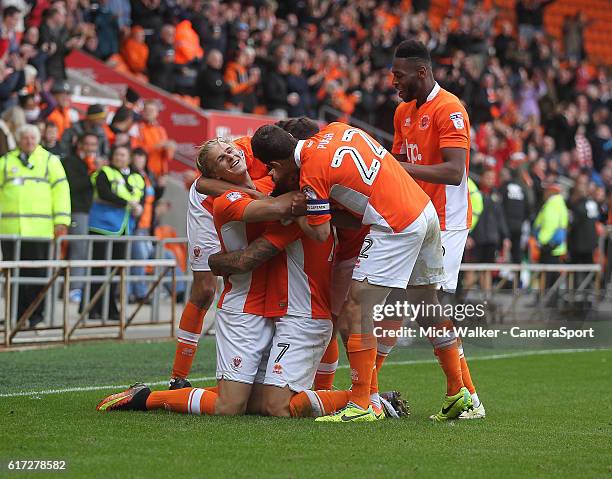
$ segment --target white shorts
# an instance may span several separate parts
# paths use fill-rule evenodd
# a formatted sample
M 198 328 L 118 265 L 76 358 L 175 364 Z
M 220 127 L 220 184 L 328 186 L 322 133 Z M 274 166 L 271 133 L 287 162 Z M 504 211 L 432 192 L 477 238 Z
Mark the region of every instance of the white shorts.
M 336 316 L 339 315 L 345 302 L 348 297 L 350 286 L 352 279 L 352 274 L 357 258 L 356 257 L 338 262 L 333 265 L 331 276 L 331 313 Z
M 419 216 L 404 230 L 398 233 L 385 232 L 372 225 L 369 234 L 365 237 L 363 246 L 354 269 L 352 278 L 359 281 L 367 279 L 370 284 L 404 289 L 409 285 L 424 285 L 441 283 L 445 278 L 444 274 L 439 222 L 437 214 L 433 205 L 430 201 Z
M 189 192 L 189 199 L 187 215 L 187 231 L 189 258 L 192 271 L 210 271 L 208 260 L 209 256 L 220 251 L 220 243 L 214 225 L 212 214 L 202 206 L 202 203 L 207 197 L 198 193 L 195 187 L 196 183 L 194 181 Z
M 457 285 L 459 272 L 469 231 L 467 228 L 463 230 L 451 230 L 441 231 L 441 239 L 443 251 L 443 262 L 445 274 L 445 279 L 440 286 L 445 291 L 451 293 L 455 293 Z
M 216 313 L 216 345 L 217 357 L 216 378 L 250 384 L 256 382 L 263 383 L 264 371 L 258 372 L 262 359 L 269 350 L 274 333 L 274 324 L 272 320 L 263 317 L 245 313 L 230 312 L 219 309 Z
M 266 366 L 264 384 L 283 388 L 287 386 L 294 392 L 300 392 L 311 388 L 321 359 L 330 340 L 333 328 L 331 320 L 318 319 L 290 316 L 284 316 L 275 322 L 275 331 Z

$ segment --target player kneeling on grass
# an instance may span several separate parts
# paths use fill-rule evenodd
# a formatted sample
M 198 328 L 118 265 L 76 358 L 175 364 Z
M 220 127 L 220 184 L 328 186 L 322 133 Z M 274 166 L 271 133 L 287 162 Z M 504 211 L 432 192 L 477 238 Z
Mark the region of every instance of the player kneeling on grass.
M 283 408 L 276 404 L 282 402 L 268 399 L 262 404 L 263 397 L 253 385 L 264 381 L 264 377 L 269 377 L 272 382 L 283 369 L 281 362 L 291 345 L 279 340 L 270 354 L 270 346 L 274 332 L 273 322 L 263 317 L 266 305 L 266 291 L 281 292 L 281 288 L 267 288 L 268 263 L 264 263 L 251 272 L 229 275 L 219 304 L 217 334 L 217 366 L 218 388 L 188 388 L 171 391 L 151 391 L 143 384 L 138 384 L 124 392 L 110 396 L 102 401 L 96 409 L 103 411 L 121 409 L 145 410 L 163 408 L 183 413 L 229 415 L 261 412 L 278 415 L 287 415 L 287 409 L 297 415 L 316 415 L 327 414 L 345 405 L 348 400 L 348 391 L 326 391 L 319 393 L 296 395 L 300 403 L 291 409 L 288 401 L 283 401 Z M 240 191 L 228 191 L 215 202 L 213 213 L 217 230 L 225 251 L 245 248 L 251 239 L 258 237 L 261 232 L 279 244 L 283 241 L 271 231 L 266 232 L 261 221 L 269 221 L 287 216 L 288 206 L 294 197 L 290 193 L 274 200 L 254 200 Z M 217 140 L 205 144 L 200 154 L 202 170 L 207 176 L 219 178 L 243 186 L 254 186 L 249 178 L 243 159 L 231 144 Z M 320 348 L 310 348 L 311 358 L 306 358 L 306 364 L 317 364 L 328 341 L 331 327 L 328 320 L 311 320 L 311 337 L 320 343 Z M 299 337 L 302 333 L 300 318 L 287 317 L 284 326 L 278 334 L 284 334 L 293 327 L 297 328 Z M 309 379 L 296 370 L 295 388 L 306 389 L 302 384 Z M 298 354 L 286 356 L 288 361 L 295 361 L 306 348 L 293 345 Z M 271 361 L 267 361 L 266 353 L 270 355 Z M 278 278 L 282 275 L 271 275 Z

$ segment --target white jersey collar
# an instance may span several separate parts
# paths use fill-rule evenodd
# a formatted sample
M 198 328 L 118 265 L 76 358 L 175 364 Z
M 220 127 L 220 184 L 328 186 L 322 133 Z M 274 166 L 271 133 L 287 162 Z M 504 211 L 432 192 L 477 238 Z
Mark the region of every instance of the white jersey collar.
M 300 156 L 301 154 L 301 150 L 305 142 L 305 140 L 299 140 L 294 151 L 294 160 L 297 167 L 300 168 L 301 166 L 301 160 Z
M 429 102 L 433 100 L 437 95 L 440 92 L 441 88 L 437 82 L 436 81 L 433 88 L 427 97 L 426 102 Z

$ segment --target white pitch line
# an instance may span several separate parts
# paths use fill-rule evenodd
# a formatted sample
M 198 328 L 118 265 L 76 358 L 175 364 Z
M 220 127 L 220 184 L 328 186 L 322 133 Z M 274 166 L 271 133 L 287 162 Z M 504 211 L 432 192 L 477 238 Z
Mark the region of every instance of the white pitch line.
M 481 360 L 492 360 L 556 354 L 566 354 L 610 350 L 609 348 L 597 348 L 593 349 L 583 348 L 575 349 L 559 349 L 528 351 L 490 355 L 470 358 L 470 362 Z M 36 391 L 23 391 L 12 393 L 0 393 L 0 397 L 4 397 L 8 398 L 12 397 L 35 396 L 54 394 L 60 394 L 74 392 L 83 392 L 110 389 L 120 390 L 128 388 L 129 384 L 122 384 L 118 385 L 107 385 L 76 387 Z M 432 359 L 423 359 L 421 360 L 412 360 L 385 362 L 385 366 L 415 365 L 418 364 L 436 364 L 438 360 Z M 213 376 L 191 378 L 190 381 L 197 382 L 212 381 L 217 379 Z M 167 385 L 169 380 L 157 380 L 159 381 L 145 382 L 149 386 Z M 337 369 L 348 369 L 349 365 L 339 365 Z

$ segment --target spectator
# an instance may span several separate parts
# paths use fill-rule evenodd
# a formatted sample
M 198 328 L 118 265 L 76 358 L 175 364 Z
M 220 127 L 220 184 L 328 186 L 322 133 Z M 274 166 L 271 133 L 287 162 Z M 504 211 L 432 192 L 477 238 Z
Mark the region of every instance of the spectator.
M 70 91 L 70 87 L 68 83 L 64 81 L 60 81 L 54 83 L 51 89 L 51 96 L 45 95 L 48 104 L 41 114 L 41 118 L 46 118 L 56 124 L 58 128 L 58 139 L 60 139 L 65 131 L 71 127 L 73 123 L 78 121 L 78 114 L 71 108 Z
M 175 27 L 166 23 L 161 30 L 159 40 L 151 47 L 147 64 L 148 67 L 149 79 L 152 84 L 171 92 L 175 91 L 176 77 L 178 72 L 178 68 L 175 62 Z
M 289 105 L 288 116 L 295 118 L 305 116 L 313 116 L 311 109 L 311 97 L 307 81 L 303 74 L 303 69 L 302 62 L 298 60 L 291 61 L 289 69 L 289 74 L 286 79 L 289 95 L 293 94 L 298 95 L 291 98 L 287 98 Z
M 73 48 L 82 48 L 85 38 L 78 33 L 72 36 L 66 27 L 66 14 L 65 9 L 53 7 L 45 12 L 42 26 L 40 28 L 40 47 L 48 53 L 46 68 L 48 75 L 58 81 L 66 80 L 65 63 L 65 58 Z
M 247 113 L 252 113 L 257 103 L 257 98 L 255 92 L 255 88 L 260 80 L 260 70 L 257 68 L 250 69 L 253 63 L 255 54 L 254 50 L 249 47 L 237 53 L 236 60 L 229 63 L 226 68 L 224 78 L 230 87 L 230 97 L 229 101 L 232 109 L 238 109 Z
M 136 148 L 132 153 L 132 168 L 143 177 L 145 183 L 143 211 L 138 220 L 134 234 L 138 236 L 150 236 L 154 234 L 155 204 L 163 195 L 165 181 L 165 177 L 161 177 L 156 180 L 154 176 L 149 170 L 147 166 L 147 152 L 140 148 Z M 151 241 L 140 241 L 134 243 L 132 247 L 132 259 L 150 259 L 154 253 L 154 249 Z M 129 300 L 131 303 L 140 302 L 145 299 L 149 284 L 142 281 L 130 282 Z M 134 267 L 130 273 L 134 275 L 141 276 L 145 275 L 145 267 Z
M 533 227 L 533 233 L 540 250 L 540 258 L 539 262 L 542 264 L 559 264 L 561 256 L 566 255 L 567 249 L 568 209 L 561 193 L 561 188 L 559 184 L 553 182 L 545 183 L 544 190 L 544 203 L 537 215 Z M 558 273 L 550 273 L 546 275 L 546 288 L 549 289 L 556 281 L 558 277 Z
M 143 149 L 147 152 L 148 158 L 148 167 L 153 174 L 157 177 L 164 175 L 168 173 L 168 163 L 173 159 L 175 147 L 175 143 L 168 139 L 167 133 L 164 127 L 158 123 L 159 107 L 156 101 L 152 100 L 145 101 L 142 116 L 142 120 L 138 125 L 138 130 L 137 134 Z
M 89 234 L 107 236 L 122 236 L 132 234 L 136 224 L 136 220 L 141 214 L 143 210 L 142 204 L 145 185 L 142 176 L 133 170 L 130 166 L 130 152 L 128 148 L 123 146 L 113 148 L 108 166 L 104 166 L 92 175 L 92 182 L 94 186 L 94 199 L 89 218 Z M 119 320 L 119 312 L 116 301 L 117 283 L 112 283 L 110 289 L 110 304 L 108 314 L 109 319 L 115 321 Z M 93 259 L 104 260 L 106 253 L 108 240 L 93 241 Z M 126 242 L 112 242 L 111 259 L 120 259 L 125 258 L 126 250 Z M 102 319 L 102 301 L 97 301 L 91 310 L 89 315 L 90 319 Z M 100 283 L 92 284 L 90 302 L 100 287 Z M 92 275 L 100 276 L 104 274 L 105 268 L 93 268 Z M 85 300 L 80 304 L 83 311 Z
M 509 233 L 509 238 L 511 242 L 511 259 L 513 263 L 521 263 L 523 259 L 523 251 L 521 243 L 522 232 L 525 222 L 529 220 L 530 211 L 528 199 L 525 190 L 520 181 L 520 171 L 518 168 L 502 169 L 500 176 L 502 185 L 499 192 L 502 200 L 502 205 Z
M 9 55 L 14 54 L 19 52 L 20 35 L 17 31 L 17 27 L 21 20 L 21 12 L 16 6 L 8 6 L 2 10 L 2 23 L 0 26 L 0 57 L 4 56 L 8 53 Z
M 122 106 L 115 112 L 109 128 L 112 137 L 110 141 L 112 145 L 126 145 L 131 148 L 137 146 L 138 140 L 134 135 L 133 126 L 134 128 L 134 113 L 126 106 Z
M 4 155 L 10 151 L 14 150 L 17 146 L 17 143 L 14 136 L 20 127 L 26 124 L 25 114 L 21 108 L 17 106 L 15 106 L 3 112 L 0 118 L 0 155 Z
M 64 170 L 59 159 L 45 150 L 40 144 L 40 133 L 37 127 L 30 125 L 22 125 L 16 133 L 17 148 L 0 157 L 0 212 L 0 234 L 42 239 L 22 241 L 19 258 L 17 254 L 15 241 L 5 240 L 1 242 L 3 258 L 7 260 L 43 260 L 49 258 L 50 247 L 49 240 L 65 234 L 70 220 L 70 193 Z M 43 285 L 26 285 L 20 285 L 17 316 L 20 317 L 43 289 Z M 32 328 L 43 320 L 44 299 L 37 307 L 30 318 L 29 324 Z M 46 277 L 46 268 L 28 269 L 27 275 L 33 277 Z
M 576 264 L 589 264 L 593 263 L 593 254 L 597 244 L 598 238 L 596 224 L 599 218 L 599 208 L 596 202 L 590 197 L 589 190 L 589 178 L 587 174 L 580 174 L 577 179 L 569 199 L 570 222 L 568 240 L 570 259 L 571 263 Z
M 200 99 L 200 104 L 201 108 L 205 109 L 224 110 L 228 92 L 230 91 L 230 87 L 223 77 L 223 57 L 220 51 L 212 49 L 208 54 L 206 58 L 206 64 L 199 74 L 196 83 L 196 92 Z
M 96 171 L 96 156 L 98 148 L 98 137 L 93 133 L 85 133 L 77 139 L 76 148 L 61 161 L 63 165 L 70 189 L 70 195 L 72 207 L 72 213 L 69 231 L 70 235 L 88 235 L 89 213 L 93 199 L 93 187 L 89 176 Z M 71 241 L 70 245 L 69 258 L 73 260 L 87 260 L 88 243 L 84 241 Z M 76 282 L 71 285 L 70 294 L 70 301 L 74 303 L 80 303 L 82 299 L 83 282 Z M 76 276 L 82 276 L 86 273 L 86 268 L 73 268 L 72 273 Z
M 536 33 L 542 32 L 544 8 L 557 0 L 518 0 L 515 7 L 516 11 L 517 22 L 519 26 L 519 32 L 521 37 L 525 38 L 527 42 L 530 42 Z
M 110 11 L 117 20 L 118 26 L 120 30 L 125 35 L 129 30 L 131 23 L 131 5 L 129 0 L 107 0 L 107 6 Z
M 574 16 L 566 16 L 563 25 L 563 40 L 565 56 L 568 60 L 579 61 L 583 60 L 585 56 L 584 43 L 584 30 L 591 22 L 588 21 L 582 11 L 578 11 Z
M 54 122 L 47 120 L 44 124 L 43 130 L 42 141 L 41 143 L 44 148 L 51 153 L 59 157 L 63 156 L 62 155 L 61 148 L 58 139 L 58 127 Z
M 95 31 L 98 42 L 94 55 L 104 61 L 119 51 L 119 26 L 117 18 L 113 13 L 109 7 L 109 0 L 98 0 L 89 11 L 87 15 L 87 21 L 95 26 Z
M 105 128 L 107 112 L 103 106 L 98 104 L 88 106 L 86 117 L 82 120 L 75 123 L 69 128 L 65 130 L 61 138 L 61 147 L 64 154 L 69 154 L 72 149 L 76 144 L 77 139 L 85 133 L 93 133 L 99 138 L 98 147 L 98 157 L 108 158 L 110 150 L 109 142 Z
M 141 75 L 146 73 L 147 64 L 149 55 L 149 49 L 145 41 L 145 33 L 143 27 L 136 25 L 131 28 L 130 35 L 122 43 L 120 52 L 124 61 L 132 73 Z
M 25 86 L 25 74 L 24 69 L 26 65 L 26 61 L 18 54 L 12 54 L 6 63 L 0 58 L 0 112 L 17 104 L 16 96 L 18 91 Z
M 279 60 L 275 71 L 268 74 L 265 82 L 264 91 L 268 113 L 272 116 L 279 118 L 287 118 L 290 101 L 295 107 L 299 102 L 299 96 L 294 92 L 290 98 L 287 83 L 287 76 L 289 72 L 289 62 L 284 58 Z
M 499 194 L 494 188 L 495 182 L 495 172 L 491 170 L 486 170 L 481 179 L 480 190 L 483 200 L 483 208 L 477 225 L 471 233 L 473 239 L 476 247 L 473 252 L 476 254 L 476 262 L 483 263 L 495 263 L 501 246 L 506 254 L 510 249 L 510 234 L 503 208 L 502 199 Z

